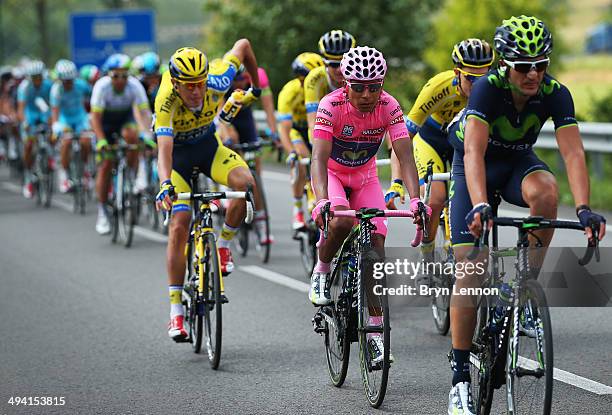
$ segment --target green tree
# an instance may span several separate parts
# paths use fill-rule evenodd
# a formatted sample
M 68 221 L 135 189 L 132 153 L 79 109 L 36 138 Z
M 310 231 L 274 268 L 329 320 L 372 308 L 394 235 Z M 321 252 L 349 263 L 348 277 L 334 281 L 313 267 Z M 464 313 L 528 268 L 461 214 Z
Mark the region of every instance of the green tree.
M 443 7 L 433 19 L 433 29 L 431 33 L 431 43 L 425 54 L 426 61 L 437 71 L 448 69 L 452 64 L 451 56 L 452 46 L 464 38 L 480 38 L 492 43 L 495 29 L 505 19 L 523 14 L 535 16 L 544 21 L 553 34 L 555 50 L 554 55 L 559 56 L 559 50 L 563 48 L 560 42 L 560 36 L 555 36 L 556 30 L 560 26 L 567 11 L 566 1 L 546 0 L 447 0 Z
M 322 34 L 332 29 L 338 28 L 351 32 L 356 38 L 358 44 L 375 47 L 381 51 L 393 67 L 406 67 L 407 63 L 417 61 L 425 46 L 419 34 L 427 32 L 429 28 L 428 16 L 436 3 L 431 0 L 382 0 L 374 2 L 363 2 L 359 0 L 346 0 L 340 3 L 318 2 L 303 0 L 270 1 L 266 0 L 235 0 L 230 2 L 221 0 L 207 0 L 205 8 L 212 16 L 206 27 L 206 46 L 204 50 L 213 57 L 219 56 L 231 47 L 237 38 L 246 37 L 251 41 L 260 65 L 266 69 L 276 91 L 291 78 L 290 65 L 295 56 L 304 51 L 317 52 L 317 42 Z

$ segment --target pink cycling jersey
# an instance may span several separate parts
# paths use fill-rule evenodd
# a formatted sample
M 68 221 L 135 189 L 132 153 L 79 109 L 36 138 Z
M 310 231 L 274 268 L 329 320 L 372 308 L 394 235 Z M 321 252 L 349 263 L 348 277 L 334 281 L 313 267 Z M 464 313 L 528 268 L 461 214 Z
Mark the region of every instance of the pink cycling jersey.
M 376 155 L 387 131 L 392 142 L 410 137 L 404 122 L 402 108 L 394 97 L 383 91 L 374 110 L 369 113 L 362 113 L 350 104 L 343 87 L 323 97 L 319 104 L 316 116 L 313 138 L 332 142 L 332 149 L 328 165 L 328 198 L 333 206 L 348 206 L 353 209 L 368 207 L 384 209 L 385 204 L 375 165 Z M 386 218 L 376 218 L 373 222 L 377 227 L 377 233 L 386 234 Z M 350 203 L 347 199 L 345 189 L 351 189 Z

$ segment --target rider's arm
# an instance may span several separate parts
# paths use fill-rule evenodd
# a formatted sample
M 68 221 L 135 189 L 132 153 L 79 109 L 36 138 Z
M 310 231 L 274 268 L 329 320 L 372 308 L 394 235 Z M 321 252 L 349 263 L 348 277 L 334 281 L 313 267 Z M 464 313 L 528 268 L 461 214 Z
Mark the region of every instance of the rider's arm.
M 161 183 L 169 179 L 170 179 L 172 170 L 172 161 L 173 141 L 172 137 L 165 136 L 159 137 L 158 135 L 158 174 L 160 182 Z
M 392 176 L 395 177 L 402 177 L 411 199 L 414 198 L 419 198 L 419 181 L 412 149 L 412 140 L 407 138 L 392 141 L 392 146 L 398 160 L 399 168 L 402 176 Z
M 332 134 L 326 131 L 316 130 L 313 140 L 313 144 L 311 164 L 311 173 L 313 189 L 317 201 L 324 199 L 328 199 L 328 179 L 327 174 L 328 166 L 328 162 L 332 149 Z
M 20 123 L 23 123 L 25 119 L 25 102 L 23 101 L 19 101 L 18 104 L 17 118 Z
M 103 95 L 104 93 L 104 85 L 109 83 L 111 81 L 106 77 L 99 80 L 94 86 L 92 90 L 92 94 L 90 100 L 91 111 L 90 114 L 92 130 L 93 130 L 97 140 L 99 141 L 106 139 L 102 125 L 102 116 L 105 109 L 105 103 Z
M 403 177 L 400 166 L 400 161 L 396 155 L 395 146 L 392 145 L 392 149 L 390 157 L 391 172 L 391 176 L 392 180 L 398 178 Z M 415 135 L 409 131 L 410 143 L 410 150 L 412 156 L 412 141 Z M 413 158 L 414 161 L 414 157 Z
M 577 124 L 560 128 L 555 131 L 560 153 L 565 163 L 569 185 L 574 198 L 575 204 L 577 206 L 589 204 L 589 197 L 590 189 L 588 172 L 583 145 Z
M 131 77 L 127 79 L 133 87 L 135 92 L 135 96 L 133 104 L 134 115 L 141 133 L 150 134 L 151 124 L 151 112 L 148 98 L 146 94 L 146 91 L 141 83 L 134 78 Z
M 473 206 L 483 203 L 488 203 L 487 195 L 485 169 L 485 163 L 484 158 L 488 143 L 489 131 L 489 127 L 487 122 L 479 118 L 472 116 L 468 116 L 465 129 L 464 142 L 464 157 L 465 175 L 470 198 Z
M 51 121 L 50 119 L 52 125 L 58 121 L 59 117 L 60 93 L 59 83 L 54 83 L 51 89 L 49 102 L 51 107 Z
M 293 151 L 293 146 L 291 142 L 290 133 L 293 125 L 292 118 L 292 109 L 290 104 L 291 100 L 290 95 L 291 91 L 287 83 L 280 92 L 278 98 L 278 115 L 277 119 L 280 139 L 286 153 L 288 154 Z
M 258 88 L 260 87 L 258 72 L 258 67 L 255 55 L 250 43 L 248 39 L 244 38 L 235 42 L 232 48 L 228 53 L 235 56 L 243 64 L 247 71 L 250 75 L 254 86 Z
M 261 96 L 260 99 L 263 108 L 266 114 L 266 118 L 267 124 L 271 131 L 271 133 L 275 135 L 277 132 L 277 122 L 275 113 L 274 102 L 274 98 L 272 92 Z

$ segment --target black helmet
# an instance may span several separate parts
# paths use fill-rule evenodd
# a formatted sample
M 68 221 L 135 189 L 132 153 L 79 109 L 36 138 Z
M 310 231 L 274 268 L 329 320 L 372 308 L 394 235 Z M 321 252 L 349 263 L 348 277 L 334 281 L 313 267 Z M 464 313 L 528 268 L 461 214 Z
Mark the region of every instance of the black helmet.
M 486 41 L 474 38 L 470 38 L 462 41 L 455 45 L 452 52 L 452 58 L 455 65 L 471 67 L 484 67 L 492 65 L 495 57 L 495 54 L 492 48 Z
M 341 30 L 331 30 L 323 35 L 318 42 L 320 54 L 324 57 L 325 60 L 340 61 L 344 53 L 348 52 L 349 49 L 355 47 L 356 41 L 354 37 L 348 32 Z
M 516 59 L 531 58 L 541 56 L 547 56 L 552 52 L 553 42 L 551 33 L 543 22 L 535 17 L 522 15 L 518 17 L 513 16 L 509 19 L 503 21 L 501 26 L 497 27 L 494 38 L 495 48 L 502 58 L 512 60 Z

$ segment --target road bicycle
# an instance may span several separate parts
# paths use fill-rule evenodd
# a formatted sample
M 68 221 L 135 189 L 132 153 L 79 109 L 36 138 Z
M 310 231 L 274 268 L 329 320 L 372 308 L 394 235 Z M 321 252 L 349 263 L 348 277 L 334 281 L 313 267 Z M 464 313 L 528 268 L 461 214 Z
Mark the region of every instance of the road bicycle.
M 71 144 L 71 158 L 69 168 L 69 179 L 71 184 L 70 191 L 73 197 L 73 212 L 76 213 L 85 214 L 87 201 L 91 193 L 89 180 L 86 178 L 85 173 L 87 168 L 86 164 L 82 159 L 81 136 L 70 131 L 64 133 L 62 139 L 70 140 Z M 86 136 L 91 139 L 91 133 Z
M 529 252 L 530 247 L 529 236 L 534 236 L 537 247 L 542 247 L 542 243 L 533 232 L 544 229 L 572 229 L 584 232 L 584 227 L 577 221 L 555 220 L 532 216 L 524 218 L 497 217 L 497 211 L 501 198 L 496 194 L 491 208 L 482 213 L 483 231 L 468 259 L 475 259 L 478 254 L 478 246 L 484 247 L 488 239 L 488 218 L 493 220 L 492 245 L 488 254 L 490 258 L 490 271 L 484 286 L 500 288 L 500 293 L 505 287 L 510 297 L 501 303 L 498 295 L 478 297 L 477 320 L 470 356 L 470 370 L 473 383 L 473 395 L 477 414 L 490 414 L 494 390 L 499 388 L 505 383 L 508 414 L 551 414 L 553 381 L 553 342 L 550 316 L 544 291 L 538 281 L 530 275 Z M 518 228 L 518 239 L 515 247 L 501 249 L 498 245 L 498 229 L 501 225 Z M 598 238 L 598 227 L 592 225 L 594 239 L 589 241 L 584 257 L 579 262 L 581 266 L 589 263 L 594 253 L 599 262 Z M 506 275 L 503 261 L 505 257 L 515 258 L 514 265 L 515 273 L 508 283 L 503 283 Z
M 34 127 L 34 137 L 36 137 L 36 150 L 33 168 L 33 175 L 32 182 L 36 196 L 36 201 L 38 205 L 42 205 L 46 208 L 50 208 L 55 182 L 55 155 L 54 148 L 50 142 L 50 131 L 48 125 L 43 122 Z
M 192 192 L 180 193 L 176 195 L 178 200 L 190 200 L 192 204 L 192 222 L 185 253 L 187 261 L 186 271 L 187 275 L 182 294 L 182 300 L 189 337 L 183 341 L 191 343 L 194 353 L 200 353 L 203 340 L 205 340 L 209 363 L 214 370 L 218 369 L 220 363 L 222 343 L 222 305 L 229 301 L 225 293 L 220 266 L 220 261 L 213 226 L 213 211 L 218 208 L 212 201 L 227 199 L 245 199 L 247 208 L 246 221 L 250 223 L 253 219 L 253 196 L 251 190 L 244 192 L 227 191 L 223 192 L 198 192 L 198 180 L 199 170 L 195 168 L 191 180 Z
M 431 287 L 436 289 L 430 291 L 438 294 L 432 295 L 431 304 L 432 315 L 437 332 L 441 335 L 446 335 L 450 327 L 450 300 L 453 283 L 453 273 L 444 270 L 454 270 L 454 257 L 450 239 L 450 222 L 448 197 L 440 214 L 439 223 L 434 242 L 434 247 L 432 258 L 432 263 L 435 264 L 431 273 L 428 277 Z M 432 165 L 429 165 L 425 179 L 426 186 L 423 201 L 427 206 L 429 203 L 432 183 L 435 181 L 441 181 L 447 183 L 450 181 L 450 173 L 433 173 Z
M 358 219 L 359 223 L 353 229 L 332 261 L 330 278 L 328 282 L 332 301 L 330 305 L 319 307 L 312 320 L 315 332 L 322 334 L 324 338 L 328 371 L 333 384 L 338 387 L 342 386 L 347 375 L 351 342 L 358 342 L 360 369 L 365 393 L 370 406 L 377 408 L 382 404 L 386 392 L 390 362 L 390 319 L 385 276 L 374 276 L 373 270 L 374 264 L 384 260 L 372 246 L 371 235 L 375 227 L 370 220 L 379 217 L 413 217 L 412 212 L 403 210 L 381 210 L 373 208 L 364 208 L 357 210 L 330 211 L 328 202 L 322 211 L 325 225 L 323 232 L 324 240 L 327 236 L 327 223 L 333 217 L 346 217 Z M 382 336 L 384 352 L 382 358 L 377 361 L 375 354 L 373 335 Z M 419 230 L 411 244 L 415 248 L 420 242 L 422 233 Z M 426 208 L 421 204 L 423 214 Z
M 256 160 L 264 146 L 274 146 L 271 141 L 258 140 L 254 142 L 228 145 L 228 147 L 240 153 L 247 164 L 255 181 L 257 190 L 261 198 L 260 206 L 256 206 L 257 210 L 264 212 L 262 216 L 255 218 L 254 223 L 249 223 L 243 222 L 237 234 L 237 249 L 244 258 L 248 253 L 250 242 L 250 234 L 254 237 L 256 249 L 263 263 L 268 263 L 270 257 L 271 247 L 270 222 L 270 217 L 262 179 L 256 171 Z

